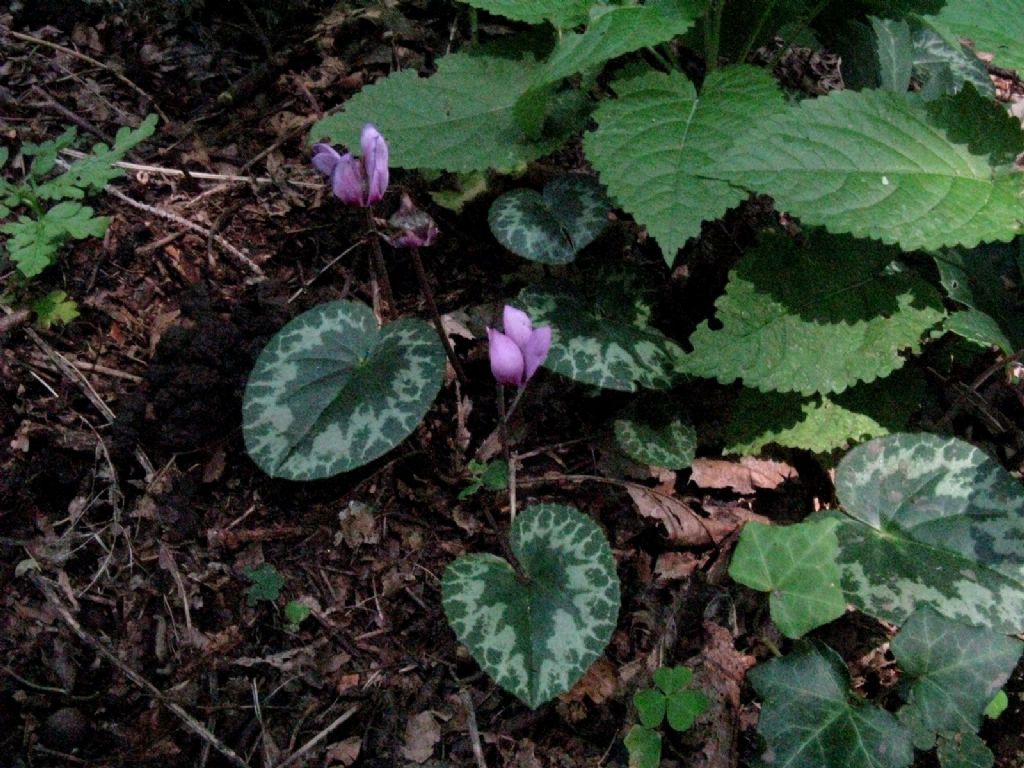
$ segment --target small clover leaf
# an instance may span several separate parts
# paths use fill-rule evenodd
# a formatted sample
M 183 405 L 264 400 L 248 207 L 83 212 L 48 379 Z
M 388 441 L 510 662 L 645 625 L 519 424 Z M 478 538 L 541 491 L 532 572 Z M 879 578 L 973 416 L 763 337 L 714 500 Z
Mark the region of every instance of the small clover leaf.
M 629 754 L 629 768 L 658 768 L 661 757 L 661 746 L 662 738 L 660 733 L 642 725 L 634 725 L 626 735 L 624 742 Z
M 669 726 L 678 732 L 682 732 L 691 728 L 698 717 L 708 709 L 709 702 L 706 696 L 699 691 L 683 690 L 668 696 L 666 713 Z
M 666 713 L 666 695 L 654 689 L 644 689 L 635 693 L 633 699 L 640 722 L 648 728 L 657 728 L 662 722 Z

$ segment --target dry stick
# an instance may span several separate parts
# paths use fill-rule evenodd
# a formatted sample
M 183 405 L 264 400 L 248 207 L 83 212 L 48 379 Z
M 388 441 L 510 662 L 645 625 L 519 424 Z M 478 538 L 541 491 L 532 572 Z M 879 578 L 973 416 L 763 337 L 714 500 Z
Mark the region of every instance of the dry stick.
M 360 705 L 357 704 L 351 707 L 342 714 L 283 762 L 279 763 L 275 768 L 285 768 L 305 755 L 328 736 L 333 730 L 346 721 L 359 711 Z
M 470 693 L 464 689 L 460 691 L 460 698 L 466 711 L 466 721 L 474 755 L 478 768 L 487 768 L 481 745 L 475 710 Z
M 38 574 L 29 574 L 33 584 L 39 589 L 67 626 L 84 642 L 104 658 L 137 686 L 151 694 L 157 701 L 180 719 L 184 725 L 222 754 L 231 764 L 241 768 L 250 768 L 242 758 L 190 715 L 180 706 L 168 698 L 154 685 L 124 662 L 102 642 L 85 631 L 56 594 L 51 585 Z
M 442 322 L 435 300 L 419 251 L 418 247 L 413 246 L 409 248 L 417 278 L 420 284 L 421 291 L 438 334 L 459 381 L 462 386 L 466 386 L 468 380 L 459 360 L 456 356 Z
M 27 309 L 13 310 L 8 314 L 0 318 L 0 335 L 4 334 L 28 323 L 31 318 L 31 310 Z
M 40 45 L 59 51 L 88 63 L 111 74 L 117 79 L 145 98 L 151 103 L 152 107 L 166 124 L 172 124 L 171 120 L 161 109 L 154 98 L 132 81 L 109 66 L 92 57 L 65 46 L 6 28 L 6 33 L 15 38 L 30 43 Z

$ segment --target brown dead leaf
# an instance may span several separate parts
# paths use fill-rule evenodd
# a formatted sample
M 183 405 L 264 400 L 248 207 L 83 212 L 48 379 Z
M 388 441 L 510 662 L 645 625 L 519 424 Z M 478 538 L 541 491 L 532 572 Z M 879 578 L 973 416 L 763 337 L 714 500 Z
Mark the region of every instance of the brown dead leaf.
M 700 566 L 706 558 L 700 558 L 689 552 L 666 552 L 659 556 L 654 568 L 657 579 L 663 581 L 681 580 L 692 575 Z
M 571 690 L 558 696 L 563 702 L 576 702 L 588 698 L 596 704 L 601 704 L 615 694 L 617 681 L 615 668 L 607 658 L 602 657 L 592 664 L 584 675 Z
M 665 526 L 670 542 L 676 545 L 691 546 L 704 546 L 720 542 L 742 524 L 742 519 L 724 518 L 705 518 L 697 513 L 689 504 L 678 498 L 638 485 L 631 484 L 626 488 L 641 515 L 658 520 Z
M 343 541 L 351 547 L 356 548 L 363 544 L 376 544 L 379 540 L 379 534 L 377 530 L 373 507 L 358 501 L 351 501 L 347 507 L 338 513 L 339 525 L 340 530 L 335 534 L 335 545 L 339 544 Z
M 358 758 L 361 748 L 361 744 L 362 740 L 360 736 L 353 736 L 330 746 L 327 751 L 325 758 L 325 765 L 329 767 L 337 766 L 341 766 L 345 768 L 354 764 Z
M 428 710 L 411 717 L 406 726 L 403 746 L 401 750 L 403 757 L 416 763 L 423 763 L 433 755 L 434 748 L 441 738 L 441 732 L 440 725 L 432 712 Z
M 798 478 L 798 472 L 786 463 L 743 456 L 738 462 L 712 459 L 695 459 L 691 467 L 691 481 L 700 488 L 731 489 L 741 494 L 753 494 L 756 489 L 774 489 L 787 480 Z

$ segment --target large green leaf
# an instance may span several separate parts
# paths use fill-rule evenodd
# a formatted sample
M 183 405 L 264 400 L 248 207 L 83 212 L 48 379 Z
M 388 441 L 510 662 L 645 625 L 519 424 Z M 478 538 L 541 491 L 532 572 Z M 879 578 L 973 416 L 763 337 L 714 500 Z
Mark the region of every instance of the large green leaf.
M 881 436 L 906 428 L 909 419 L 925 397 L 925 383 L 921 374 L 904 367 L 888 377 L 850 388 L 838 395 L 803 397 L 795 393 L 765 393 L 745 387 L 736 401 L 726 435 L 728 453 L 755 454 L 771 442 L 786 447 L 799 448 L 824 454 L 862 440 Z
M 543 103 L 544 95 L 549 86 L 577 73 L 594 69 L 612 59 L 630 52 L 664 43 L 687 31 L 703 11 L 694 0 L 650 0 L 642 5 L 595 5 L 590 11 L 590 23 L 584 33 L 568 33 L 562 37 L 551 54 L 540 67 L 529 90 L 517 105 L 517 115 L 528 130 L 534 130 L 538 104 Z
M 614 422 L 614 432 L 617 444 L 630 458 L 637 462 L 676 470 L 689 467 L 694 458 L 697 439 L 695 428 L 680 413 L 679 406 L 665 399 L 639 398 L 633 400 Z
M 978 449 L 958 439 L 925 434 L 898 434 L 871 441 L 853 449 L 841 462 L 836 473 L 836 493 L 845 514 L 838 529 L 842 585 L 848 598 L 869 614 L 900 624 L 919 607 L 929 605 L 948 618 L 1013 633 L 1024 629 L 1024 488 L 1004 469 Z
M 595 113 L 598 129 L 586 135 L 584 142 L 587 157 L 598 171 L 612 198 L 646 227 L 660 245 L 667 263 L 673 263 L 676 253 L 687 240 L 699 234 L 702 221 L 716 219 L 747 197 L 742 179 L 732 183 L 713 177 L 712 169 L 718 157 L 729 153 L 733 144 L 750 134 L 760 141 L 762 122 L 771 114 L 782 109 L 783 103 L 777 84 L 767 71 L 748 66 L 735 66 L 713 71 L 706 79 L 699 97 L 692 83 L 682 73 L 648 73 L 615 81 L 612 86 L 618 98 L 604 101 Z
M 608 225 L 608 215 L 611 204 L 597 180 L 588 176 L 573 174 L 556 177 L 546 184 L 542 194 L 530 189 L 516 189 L 502 195 L 494 201 L 489 211 L 488 222 L 492 232 L 498 241 L 509 250 L 525 258 L 545 264 L 561 265 L 573 261 L 577 253 L 591 243 Z
M 954 141 L 932 122 L 931 113 L 902 95 L 880 91 L 835 91 L 824 97 L 809 99 L 766 120 L 759 128 L 755 140 L 743 142 L 720 156 L 717 171 L 708 174 L 774 197 L 778 206 L 808 223 L 821 225 L 833 232 L 878 239 L 909 250 L 1010 239 L 1019 231 L 1024 208 L 1021 204 L 1024 177 L 1009 171 L 996 173 L 985 156 L 972 152 L 967 145 L 984 139 L 980 136 Z M 615 188 L 608 182 L 610 193 L 616 198 Z
M 968 150 L 977 155 L 986 156 L 991 164 L 1003 168 L 1011 168 L 1016 158 L 1024 149 L 1024 134 L 1019 120 L 1012 115 L 999 103 L 983 95 L 970 83 L 965 83 L 958 92 L 928 103 L 925 107 L 932 123 L 943 130 L 951 142 L 967 145 Z
M 874 32 L 876 41 L 875 50 L 878 63 L 880 86 L 884 90 L 900 94 L 906 93 L 909 85 L 913 66 L 913 51 L 910 27 L 905 20 L 881 19 L 870 16 L 869 21 Z
M 937 755 L 941 768 L 993 768 L 994 762 L 994 755 L 977 735 L 973 733 L 951 733 L 941 735 L 938 742 Z
M 536 324 L 549 324 L 553 330 L 553 342 L 544 367 L 582 383 L 622 391 L 634 391 L 639 386 L 654 389 L 667 389 L 677 380 L 684 352 L 678 345 L 642 320 L 630 315 L 636 297 L 623 296 L 617 299 L 619 285 L 597 281 L 598 297 L 587 296 L 570 287 L 562 288 L 530 287 L 520 294 L 519 301 Z
M 996 65 L 1024 71 L 1024 0 L 949 0 L 935 19 L 937 23 L 947 27 L 958 36 L 969 38 L 976 50 L 993 54 Z
M 974 733 L 980 727 L 986 706 L 1009 678 L 1021 656 L 1022 642 L 987 629 L 968 626 L 944 617 L 927 606 L 914 612 L 891 642 L 891 650 L 906 677 L 903 681 L 909 689 L 906 705 L 899 716 L 934 734 L 942 731 Z
M 942 284 L 951 299 L 965 305 L 968 309 L 951 315 L 946 327 L 966 338 L 982 345 L 995 345 L 1008 355 L 1024 346 L 1024 310 L 1017 295 L 1022 278 L 1018 261 L 1019 243 L 1004 244 L 998 243 L 978 247 L 971 250 L 961 248 L 945 249 L 933 254 L 940 273 Z
M 444 56 L 439 60 L 437 74 L 423 79 L 412 68 L 396 73 L 364 89 L 349 100 L 342 112 L 326 117 L 313 126 L 310 138 L 317 140 L 323 137 L 347 146 L 357 146 L 361 129 L 366 122 L 374 122 L 389 143 L 391 165 L 403 168 L 436 169 L 463 172 L 491 168 L 508 169 L 542 156 L 560 146 L 569 133 L 570 127 L 536 141 L 530 141 L 514 119 L 513 107 L 517 99 L 528 88 L 537 69 L 536 61 L 527 55 L 520 59 L 463 53 Z
M 467 4 L 496 15 L 531 24 L 538 24 L 548 20 L 558 28 L 570 27 L 584 22 L 587 17 L 587 10 L 596 0 L 461 0 Z
M 729 567 L 729 574 L 735 581 L 757 590 L 770 593 L 770 609 L 772 618 L 784 636 L 798 638 L 815 628 L 836 619 L 845 612 L 846 601 L 839 585 L 840 573 L 836 560 L 838 553 L 838 542 L 834 530 L 836 522 L 828 518 L 787 526 L 773 526 L 750 521 L 744 527 Z
M 820 231 L 810 231 L 804 244 L 783 235 L 768 235 L 759 246 L 745 255 L 731 274 L 725 293 L 716 303 L 719 330 L 713 330 L 706 321 L 689 338 L 694 351 L 684 359 L 685 371 L 728 383 L 737 379 L 762 391 L 796 391 L 804 394 L 841 392 L 859 381 L 870 381 L 887 375 L 904 364 L 903 350 L 918 351 L 922 335 L 943 318 L 940 296 L 929 284 L 910 273 L 890 266 L 900 252 L 874 242 L 827 235 Z
M 889 712 L 865 702 L 850 692 L 849 674 L 842 659 L 824 644 L 800 642 L 788 655 L 757 666 L 747 674 L 758 695 L 764 700 L 757 729 L 768 745 L 761 759 L 765 765 L 787 768 L 902 768 L 911 764 L 913 755 L 909 734 Z
M 390 451 L 415 430 L 441 388 L 445 365 L 444 351 L 432 327 L 416 319 L 402 319 L 379 329 L 370 309 L 361 303 L 334 300 L 297 316 L 275 335 L 260 354 L 246 386 L 243 407 L 243 428 L 247 451 L 260 468 L 272 476 L 296 480 L 320 479 L 356 468 Z
M 570 688 L 603 652 L 615 627 L 619 608 L 619 582 L 609 545 L 597 523 L 571 507 L 540 503 L 521 512 L 510 527 L 510 546 L 526 577 L 522 580 L 508 562 L 491 554 L 463 555 L 447 567 L 442 580 L 443 608 L 457 638 L 468 648 L 477 662 L 501 686 L 533 709 Z

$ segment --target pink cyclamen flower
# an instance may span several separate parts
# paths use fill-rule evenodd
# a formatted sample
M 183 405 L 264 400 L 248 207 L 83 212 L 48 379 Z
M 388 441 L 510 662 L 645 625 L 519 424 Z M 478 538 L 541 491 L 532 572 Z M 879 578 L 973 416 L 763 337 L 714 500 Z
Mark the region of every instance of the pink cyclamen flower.
M 387 142 L 372 124 L 365 124 L 361 138 L 363 156 L 358 160 L 349 153 L 340 154 L 328 143 L 318 143 L 313 148 L 312 163 L 317 170 L 331 178 L 333 194 L 347 204 L 365 208 L 383 199 L 389 180 Z
M 552 329 L 548 326 L 533 328 L 532 322 L 526 313 L 506 304 L 503 314 L 504 333 L 488 327 L 489 351 L 492 374 L 499 383 L 523 387 L 545 360 L 550 350 L 552 339 Z

